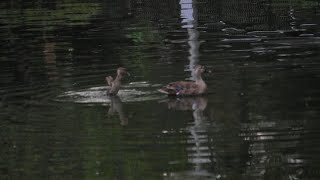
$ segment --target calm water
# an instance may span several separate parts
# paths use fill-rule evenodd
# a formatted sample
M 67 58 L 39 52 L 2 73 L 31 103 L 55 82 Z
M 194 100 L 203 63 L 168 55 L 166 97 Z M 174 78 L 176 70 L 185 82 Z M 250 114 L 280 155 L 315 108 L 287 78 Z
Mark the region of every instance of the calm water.
M 282 179 L 286 180 L 307 179 L 320 179 L 320 52 L 320 6 L 317 1 L 297 0 L 285 0 L 280 2 L 257 0 L 231 1 L 191 0 L 136 0 L 102 1 L 61 0 L 28 2 L 12 0 L 0 2 L 0 36 L 1 40 L 0 59 L 0 179 L 203 179 Z M 168 98 L 156 92 L 158 87 L 170 81 L 190 79 L 191 75 L 190 68 L 197 64 L 205 65 L 208 72 L 203 76 L 210 88 L 207 96 L 183 98 Z M 107 74 L 112 76 L 119 65 L 127 67 L 131 74 L 125 81 L 119 97 L 107 98 L 104 78 Z

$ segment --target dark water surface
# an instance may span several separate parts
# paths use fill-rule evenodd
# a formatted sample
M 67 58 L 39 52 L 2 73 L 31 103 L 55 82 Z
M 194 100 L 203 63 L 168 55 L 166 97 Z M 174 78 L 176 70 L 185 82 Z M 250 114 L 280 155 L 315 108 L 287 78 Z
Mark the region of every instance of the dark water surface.
M 317 1 L 297 0 L 270 1 L 258 0 L 228 1 L 214 0 L 124 0 L 110 1 L 54 0 L 50 1 L 34 0 L 30 2 L 13 0 L 0 2 L 0 144 L 0 179 L 175 179 L 266 179 L 275 180 L 320 179 L 320 6 Z M 155 91 L 158 87 L 170 81 L 191 79 L 190 69 L 196 64 L 205 65 L 208 72 L 203 76 L 209 87 L 209 95 L 178 99 L 165 97 Z M 131 73 L 118 97 L 107 97 L 104 76 L 114 74 L 119 65 L 126 67 Z

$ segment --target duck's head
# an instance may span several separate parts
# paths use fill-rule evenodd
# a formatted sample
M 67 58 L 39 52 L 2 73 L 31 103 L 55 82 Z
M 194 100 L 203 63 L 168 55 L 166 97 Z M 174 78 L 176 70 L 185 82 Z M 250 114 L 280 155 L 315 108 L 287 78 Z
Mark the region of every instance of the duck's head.
M 199 65 L 195 66 L 195 71 L 194 71 L 197 76 L 198 74 L 198 76 L 205 72 L 205 67 L 202 65 Z
M 121 67 L 120 66 L 117 70 L 117 75 L 124 76 L 128 75 L 129 77 L 130 75 L 125 68 Z

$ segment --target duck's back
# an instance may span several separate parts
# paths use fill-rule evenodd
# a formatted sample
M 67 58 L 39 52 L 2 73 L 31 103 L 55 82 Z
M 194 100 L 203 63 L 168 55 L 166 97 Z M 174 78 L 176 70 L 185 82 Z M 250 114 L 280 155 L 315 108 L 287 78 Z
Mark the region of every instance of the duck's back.
M 172 82 L 158 90 L 159 92 L 164 93 L 168 95 L 176 95 L 174 96 L 181 95 L 194 95 L 198 94 L 199 90 L 198 92 L 199 87 L 195 82 L 189 81 L 179 81 L 175 82 Z

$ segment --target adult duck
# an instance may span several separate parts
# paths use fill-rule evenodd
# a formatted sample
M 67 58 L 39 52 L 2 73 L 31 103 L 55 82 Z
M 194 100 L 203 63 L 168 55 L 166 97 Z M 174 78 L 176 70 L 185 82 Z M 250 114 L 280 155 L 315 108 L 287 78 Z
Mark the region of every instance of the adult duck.
M 172 82 L 168 84 L 160 89 L 158 89 L 159 92 L 172 96 L 188 96 L 205 94 L 207 91 L 207 86 L 203 79 L 202 78 L 202 74 L 205 70 L 204 66 L 200 65 L 197 65 L 195 68 L 194 73 L 195 81 L 180 81 Z
M 126 70 L 125 68 L 121 67 L 120 66 L 117 70 L 117 75 L 115 79 L 114 80 L 111 76 L 107 76 L 106 79 L 107 83 L 110 87 L 107 92 L 108 95 L 113 96 L 117 95 L 118 92 L 121 86 L 121 81 L 126 75 L 130 75 Z

